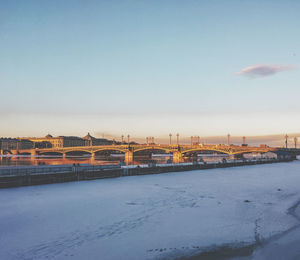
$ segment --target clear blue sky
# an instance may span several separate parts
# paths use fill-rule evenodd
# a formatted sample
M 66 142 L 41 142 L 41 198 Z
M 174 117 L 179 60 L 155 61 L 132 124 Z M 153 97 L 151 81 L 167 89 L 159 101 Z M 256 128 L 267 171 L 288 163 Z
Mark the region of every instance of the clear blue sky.
M 128 134 L 139 137 L 151 135 L 164 136 L 171 132 L 187 136 L 194 135 L 206 136 L 213 135 L 253 135 L 295 132 L 300 131 L 300 75 L 299 71 L 300 45 L 300 0 L 270 1 L 257 0 L 245 1 L 125 1 L 29 1 L 0 1 L 0 85 L 1 97 L 0 108 L 1 136 L 14 136 L 44 135 L 49 132 L 54 135 L 83 135 L 88 131 L 95 134 L 108 133 L 115 135 Z M 295 68 L 264 77 L 249 78 L 235 73 L 249 66 L 258 64 L 273 64 L 291 66 Z

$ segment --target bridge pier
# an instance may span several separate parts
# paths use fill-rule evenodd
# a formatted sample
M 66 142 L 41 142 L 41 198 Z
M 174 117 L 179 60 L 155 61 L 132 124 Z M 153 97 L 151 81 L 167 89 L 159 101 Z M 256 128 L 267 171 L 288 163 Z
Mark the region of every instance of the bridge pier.
M 244 155 L 242 154 L 235 154 L 233 155 L 234 159 L 238 159 L 239 160 L 244 158 Z
M 133 152 L 129 151 L 128 150 L 125 154 L 125 161 L 126 165 L 130 165 L 133 164 L 134 156 Z
M 90 159 L 90 163 L 93 164 L 95 163 L 95 153 L 93 152 L 92 151 Z
M 37 156 L 37 152 L 34 150 L 33 150 L 30 152 L 31 156 L 32 157 L 33 157 Z
M 95 153 L 91 153 L 90 162 L 92 165 L 95 163 Z
M 18 150 L 13 150 L 10 152 L 14 155 L 18 155 L 19 154 Z
M 174 151 L 173 154 L 173 163 L 179 163 L 183 162 L 183 158 L 182 153 L 178 151 Z

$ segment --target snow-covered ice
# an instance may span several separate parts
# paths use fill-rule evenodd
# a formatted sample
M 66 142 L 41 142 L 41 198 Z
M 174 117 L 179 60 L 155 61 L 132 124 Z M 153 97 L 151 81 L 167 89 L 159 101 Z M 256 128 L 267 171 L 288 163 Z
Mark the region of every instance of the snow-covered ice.
M 198 254 L 205 250 L 222 245 L 247 244 L 264 241 L 298 225 L 299 220 L 287 212 L 300 198 L 300 160 L 288 163 L 281 163 L 220 169 L 204 170 L 118 178 L 6 189 L 0 190 L 0 259 L 159 259 L 165 259 Z

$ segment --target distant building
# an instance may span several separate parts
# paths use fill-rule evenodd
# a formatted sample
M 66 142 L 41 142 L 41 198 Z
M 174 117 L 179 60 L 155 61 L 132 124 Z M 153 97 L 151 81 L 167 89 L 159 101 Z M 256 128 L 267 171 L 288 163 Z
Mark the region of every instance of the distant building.
M 34 143 L 31 141 L 27 139 L 13 138 L 0 138 L 0 150 L 18 150 L 27 149 L 31 149 L 34 147 Z
M 53 137 L 53 136 L 49 134 L 44 137 L 40 138 L 41 137 L 32 137 L 21 139 L 27 139 L 33 142 L 35 148 L 56 148 L 67 147 L 84 146 L 85 142 L 82 138 L 73 136 L 63 136 Z
M 290 159 L 291 157 L 291 155 L 288 151 L 280 150 L 276 152 L 278 160 L 279 159 Z
M 93 146 L 106 145 L 110 145 L 114 143 L 115 142 L 107 139 L 101 138 L 96 138 L 90 135 L 90 133 L 89 133 L 84 137 L 83 138 L 85 141 L 85 146 Z
M 274 158 L 272 159 L 277 159 L 277 154 L 273 152 L 267 152 L 263 154 L 264 159 L 265 158 L 271 159 Z
M 27 139 L 18 139 L 18 149 L 30 149 L 34 148 L 34 143 L 31 141 Z
M 60 138 L 62 145 L 62 147 L 72 147 L 81 146 L 85 146 L 85 140 L 82 139 L 82 138 L 74 136 L 60 136 L 57 138 Z
M 1 150 L 7 150 L 16 149 L 17 145 L 18 139 L 14 138 L 1 138 L 0 140 L 0 144 Z
M 49 134 L 44 137 L 27 137 L 23 139 L 27 139 L 33 142 L 34 144 L 34 148 L 54 148 L 63 147 L 63 143 L 62 138 L 58 137 L 54 137 Z
M 261 144 L 260 147 L 261 148 L 268 148 L 269 146 L 265 144 Z
M 85 137 L 81 138 L 82 137 L 70 136 L 63 136 L 53 137 L 53 136 L 49 134 L 44 137 L 31 137 L 21 138 L 19 139 L 23 141 L 28 140 L 32 143 L 32 148 L 53 148 L 70 147 L 85 146 L 89 146 L 110 145 L 116 143 L 114 141 L 102 138 L 96 138 L 92 136 L 88 133 Z M 16 145 L 10 144 L 14 147 L 16 147 Z M 29 149 L 31 148 L 27 148 L 25 149 Z

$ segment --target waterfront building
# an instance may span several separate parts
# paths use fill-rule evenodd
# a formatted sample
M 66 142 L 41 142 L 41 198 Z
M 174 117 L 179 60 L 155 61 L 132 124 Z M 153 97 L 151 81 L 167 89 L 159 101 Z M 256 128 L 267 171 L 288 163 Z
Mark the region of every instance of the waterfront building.
M 91 136 L 89 132 L 85 137 L 81 138 L 82 137 L 70 136 L 61 136 L 53 137 L 52 135 L 48 134 L 44 137 L 28 137 L 20 138 L 24 144 L 25 140 L 28 140 L 31 142 L 32 147 L 28 148 L 24 148 L 22 149 L 41 148 L 56 148 L 67 147 L 88 146 L 110 145 L 111 145 L 115 142 L 114 141 L 102 138 L 96 138 L 92 136 Z M 10 147 L 16 147 L 16 144 L 13 144 L 13 141 L 11 141 Z
M 90 135 L 90 133 L 89 133 L 84 137 L 83 138 L 85 141 L 85 146 L 93 146 L 106 145 L 110 145 L 114 143 L 113 141 L 107 139 L 101 138 L 96 138 Z
M 31 149 L 34 147 L 34 143 L 31 141 L 27 139 L 15 138 L 0 138 L 0 150 L 18 150 L 27 149 Z
M 85 142 L 82 138 L 74 136 L 58 136 L 59 140 L 61 140 L 60 142 L 62 145 L 62 147 L 72 147 L 81 146 L 85 146 Z
M 49 134 L 44 137 L 33 137 L 23 138 L 34 142 L 34 147 L 37 148 L 54 148 L 69 147 L 84 146 L 85 142 L 82 138 L 74 136 L 63 136 L 53 137 L 53 136 Z

